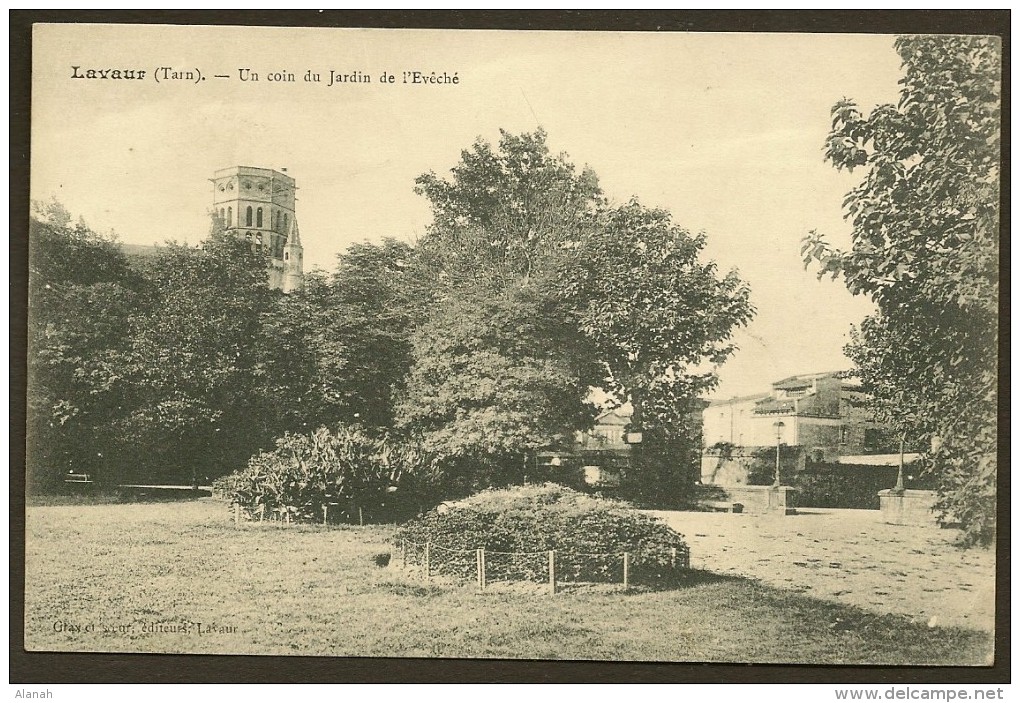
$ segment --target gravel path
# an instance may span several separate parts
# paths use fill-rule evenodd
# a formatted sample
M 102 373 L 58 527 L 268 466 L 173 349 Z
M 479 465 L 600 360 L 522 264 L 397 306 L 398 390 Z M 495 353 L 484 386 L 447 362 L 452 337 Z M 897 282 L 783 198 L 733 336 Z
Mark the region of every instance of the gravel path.
M 685 536 L 691 548 L 691 567 L 757 579 L 770 585 L 856 606 L 875 612 L 902 614 L 934 626 L 958 626 L 989 631 L 994 629 L 995 554 L 991 549 L 960 550 L 952 545 L 957 532 L 936 527 L 893 526 L 880 522 L 878 511 L 817 509 L 786 517 L 762 515 L 660 511 L 650 511 Z

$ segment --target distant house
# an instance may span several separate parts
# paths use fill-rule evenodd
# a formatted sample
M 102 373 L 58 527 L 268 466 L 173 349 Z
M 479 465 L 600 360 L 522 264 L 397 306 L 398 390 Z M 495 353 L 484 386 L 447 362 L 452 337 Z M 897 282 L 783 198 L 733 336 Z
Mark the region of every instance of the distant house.
M 619 408 L 605 412 L 597 417 L 593 428 L 588 432 L 578 434 L 577 439 L 578 448 L 582 450 L 603 450 L 607 449 L 620 450 L 629 450 L 629 445 L 624 442 L 625 431 L 631 419 L 631 413 L 629 409 Z
M 635 431 L 631 427 L 632 409 L 628 404 L 618 408 L 604 412 L 597 417 L 592 430 L 578 433 L 575 439 L 575 450 L 584 468 L 584 480 L 590 485 L 616 486 L 630 467 L 634 445 L 627 442 L 635 437 L 627 435 Z M 699 444 L 696 439 L 687 458 L 677 458 L 678 467 L 690 471 L 691 481 L 697 480 Z M 697 428 L 696 437 L 700 434 L 702 411 L 708 401 L 697 400 L 691 417 Z
M 575 440 L 575 451 L 581 463 L 584 482 L 589 486 L 611 488 L 619 486 L 622 479 L 630 464 L 631 446 L 624 441 L 627 429 L 631 419 L 631 410 L 627 407 L 607 411 L 598 416 L 591 430 L 577 433 Z
M 888 430 L 875 421 L 864 406 L 865 395 L 857 384 L 838 371 L 793 376 L 773 382 L 771 392 L 711 401 L 704 411 L 703 428 L 704 455 L 702 463 L 703 481 L 707 470 L 714 476 L 719 469 L 718 457 L 723 454 L 746 455 L 761 447 L 775 447 L 777 443 L 802 449 L 801 456 L 810 461 L 881 465 L 887 465 L 894 461 Z

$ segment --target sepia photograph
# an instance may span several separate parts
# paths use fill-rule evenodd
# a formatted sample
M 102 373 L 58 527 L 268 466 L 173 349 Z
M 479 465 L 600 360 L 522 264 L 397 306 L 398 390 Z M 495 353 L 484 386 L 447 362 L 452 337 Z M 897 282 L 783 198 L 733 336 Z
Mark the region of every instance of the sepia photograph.
M 996 656 L 996 551 L 999 456 L 1000 274 L 1003 38 L 984 34 L 529 30 L 40 22 L 32 26 L 24 530 L 24 651 L 58 653 L 867 666 L 992 667 Z

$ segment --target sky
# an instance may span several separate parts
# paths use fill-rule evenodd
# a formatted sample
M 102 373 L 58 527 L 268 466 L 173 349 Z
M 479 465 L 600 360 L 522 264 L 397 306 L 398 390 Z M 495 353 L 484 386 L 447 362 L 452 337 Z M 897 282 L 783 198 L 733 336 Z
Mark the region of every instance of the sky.
M 850 226 L 842 219 L 841 200 L 861 175 L 838 172 L 822 158 L 833 103 L 851 96 L 865 111 L 898 98 L 899 60 L 889 35 L 555 32 L 108 25 L 37 25 L 34 34 L 31 193 L 33 200 L 55 199 L 98 231 L 113 231 L 123 243 L 198 242 L 208 233 L 213 171 L 234 165 L 286 168 L 298 185 L 297 213 L 307 268 L 334 269 L 337 254 L 353 243 L 392 237 L 414 242 L 431 220 L 426 201 L 413 192 L 415 177 L 426 172 L 447 173 L 477 137 L 496 143 L 501 128 L 516 133 L 545 128 L 551 149 L 595 170 L 606 195 L 618 203 L 637 196 L 644 205 L 667 208 L 682 227 L 707 233 L 706 256 L 750 283 L 757 317 L 734 337 L 740 349 L 721 369 L 716 398 L 761 392 L 785 376 L 850 368 L 842 351 L 851 328 L 873 309 L 869 301 L 851 296 L 840 281 L 820 280 L 800 260 L 800 240 L 815 228 L 837 245 L 849 245 Z M 90 69 L 145 70 L 144 80 L 73 78 Z M 416 71 L 457 77 L 457 84 L 404 84 L 403 74 Z M 372 82 L 329 84 L 331 73 L 368 75 Z M 196 80 L 173 80 L 160 67 L 194 74 Z M 241 81 L 241 68 L 260 74 L 258 81 Z M 272 73 L 294 75 L 294 82 L 269 81 Z M 383 72 L 396 76 L 393 84 L 378 81 Z M 319 74 L 319 83 L 303 80 L 308 71 Z

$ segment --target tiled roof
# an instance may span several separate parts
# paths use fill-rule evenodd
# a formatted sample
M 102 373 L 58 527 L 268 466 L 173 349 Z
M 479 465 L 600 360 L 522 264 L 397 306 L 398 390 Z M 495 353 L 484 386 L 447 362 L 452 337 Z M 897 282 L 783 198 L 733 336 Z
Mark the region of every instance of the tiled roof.
M 848 374 L 844 371 L 832 371 L 826 372 L 803 374 L 787 377 L 773 383 L 772 386 L 777 389 L 793 389 L 806 387 L 810 385 L 813 380 L 825 378 L 842 378 Z
M 739 403 L 760 400 L 769 397 L 769 393 L 760 393 L 756 394 L 730 398 L 726 399 L 717 399 L 709 402 L 709 407 L 718 406 L 722 406 Z
M 755 404 L 754 414 L 765 414 L 790 413 L 795 410 L 795 404 L 793 400 L 781 400 L 768 398 Z
M 595 423 L 597 425 L 618 425 L 623 426 L 630 422 L 630 413 L 624 413 L 619 409 L 615 409 L 606 412 L 596 418 Z
M 810 387 L 812 385 L 812 381 L 801 378 L 792 378 L 773 383 L 773 388 L 780 390 L 792 390 Z

